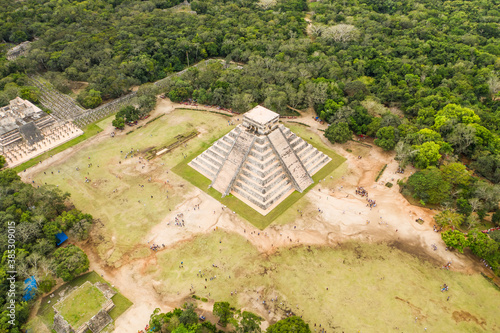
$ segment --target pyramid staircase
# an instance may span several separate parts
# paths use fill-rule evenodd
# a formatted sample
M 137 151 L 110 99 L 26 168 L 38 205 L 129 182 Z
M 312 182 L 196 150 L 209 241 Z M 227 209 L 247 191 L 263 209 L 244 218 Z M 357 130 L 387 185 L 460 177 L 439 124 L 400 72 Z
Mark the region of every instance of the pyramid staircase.
M 332 159 L 318 150 L 281 124 L 275 129 L 266 135 L 260 135 L 252 132 L 240 125 L 214 143 L 211 147 L 191 161 L 189 165 L 212 181 L 210 186 L 221 193 L 223 197 L 231 193 L 265 215 L 268 212 L 295 190 L 302 192 L 313 183 L 312 176 Z

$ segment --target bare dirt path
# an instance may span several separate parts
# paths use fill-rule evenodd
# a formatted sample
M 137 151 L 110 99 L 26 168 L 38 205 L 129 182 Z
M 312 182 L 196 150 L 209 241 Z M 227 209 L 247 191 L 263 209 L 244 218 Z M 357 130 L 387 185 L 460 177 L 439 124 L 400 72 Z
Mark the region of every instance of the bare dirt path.
M 308 24 L 306 28 L 306 34 L 312 38 L 312 21 L 311 16 L 312 18 L 312 13 L 306 13 L 304 19 Z

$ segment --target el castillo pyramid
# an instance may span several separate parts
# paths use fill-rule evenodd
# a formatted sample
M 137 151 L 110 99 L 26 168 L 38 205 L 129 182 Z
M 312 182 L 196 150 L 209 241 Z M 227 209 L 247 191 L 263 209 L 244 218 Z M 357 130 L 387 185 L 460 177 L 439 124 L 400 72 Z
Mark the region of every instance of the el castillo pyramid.
M 259 105 L 243 115 L 243 123 L 214 143 L 211 147 L 187 164 L 211 180 L 211 186 L 224 196 L 232 194 L 262 214 L 265 215 L 295 190 L 302 192 L 313 183 L 312 176 L 330 161 L 330 157 L 324 154 L 293 133 L 283 125 L 278 123 L 280 115 Z

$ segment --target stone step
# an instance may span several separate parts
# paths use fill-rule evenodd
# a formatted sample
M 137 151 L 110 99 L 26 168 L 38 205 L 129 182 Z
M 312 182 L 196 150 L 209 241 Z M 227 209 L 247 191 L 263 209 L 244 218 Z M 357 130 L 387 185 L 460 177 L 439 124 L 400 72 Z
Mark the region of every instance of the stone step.
M 217 173 L 219 170 L 221 166 L 220 164 L 218 165 L 213 164 L 211 161 L 212 160 L 207 159 L 207 158 L 206 154 L 202 154 L 195 158 L 195 159 L 199 165 L 205 166 L 206 169 L 209 169 L 213 171 L 211 172 Z
M 259 183 L 258 178 L 252 178 L 248 173 L 240 172 L 236 181 L 235 184 L 242 183 L 244 183 L 254 189 L 257 193 L 261 193 L 263 190 L 263 186 Z
M 284 164 L 286 171 L 288 175 L 294 182 L 297 190 L 301 192 L 313 183 L 312 179 L 303 165 L 293 150 L 288 143 L 283 134 L 280 130 L 276 130 L 268 134 L 268 137 L 275 151 L 278 155 L 280 159 L 282 164 Z
M 21 137 L 21 134 L 18 132 L 13 135 L 9 135 L 8 137 L 5 137 L 0 140 L 3 142 L 8 142 L 14 140 L 15 140 Z
M 239 181 L 235 182 L 235 183 L 233 187 L 233 191 L 236 191 L 237 193 L 244 194 L 244 196 L 248 199 L 253 199 L 252 202 L 258 202 L 262 204 L 265 204 L 264 197 L 257 192 L 257 191 L 253 190 L 247 185 Z
M 251 203 L 264 210 L 267 208 L 266 205 L 262 204 L 259 200 L 253 197 L 243 190 L 236 186 L 233 189 L 233 191 L 247 200 L 251 202 Z
M 281 131 L 285 137 L 286 138 L 288 139 L 290 136 L 294 134 L 290 129 L 286 127 L 282 124 L 280 124 L 279 127 Z
M 223 161 L 219 161 L 213 158 L 212 157 L 208 152 L 207 150 L 206 152 L 201 155 L 202 158 L 207 161 L 212 165 L 218 170 L 222 165 Z
M 261 171 L 264 173 L 264 177 L 265 177 L 279 168 L 282 168 L 282 165 L 280 160 L 279 157 L 275 156 L 276 158 L 272 161 L 273 162 L 269 164 Z
M 316 149 L 312 149 L 309 153 L 302 158 L 301 159 L 303 163 L 306 167 L 307 169 L 307 166 L 311 160 L 312 159 L 313 159 L 319 155 L 319 156 L 324 155 Z
M 323 154 L 317 150 L 315 150 L 312 154 L 308 155 L 304 162 L 305 164 L 306 169 L 310 170 L 317 162 L 323 158 L 324 154 Z
M 254 190 L 263 195 L 270 192 L 273 188 L 283 180 L 287 178 L 286 174 L 282 170 L 271 177 L 268 178 L 266 182 L 258 179 L 252 178 L 247 174 L 241 172 L 238 178 L 238 181 L 242 182 L 253 188 Z
M 265 190 L 267 194 L 275 193 L 277 189 L 281 188 L 282 187 L 291 183 L 291 180 L 287 177 L 285 173 L 283 172 L 281 176 L 279 177 L 274 178 L 270 183 L 266 185 Z
M 241 172 L 243 174 L 247 177 L 254 180 L 254 182 L 261 186 L 264 186 L 269 183 L 272 179 L 273 178 L 278 176 L 285 171 L 281 168 L 277 168 L 268 174 L 264 176 L 261 176 L 256 173 L 245 167 L 242 167 Z
M 257 136 L 255 142 L 256 145 L 263 145 L 268 142 L 267 137 L 263 136 Z
M 276 202 L 280 200 L 283 196 L 291 190 L 293 189 L 292 183 L 291 182 L 285 186 L 283 186 L 282 190 L 278 192 L 276 192 L 274 196 L 270 198 L 267 202 L 268 207 L 272 205 Z
M 192 160 L 188 165 L 205 176 L 211 180 L 214 178 L 215 174 L 210 171 L 206 169 L 202 166 L 198 164 L 195 160 Z
M 216 153 L 220 155 L 225 159 L 228 153 L 227 150 L 225 150 L 218 145 L 219 144 L 214 144 L 208 149 L 212 150 Z
M 301 145 L 302 149 L 300 151 L 296 151 L 297 155 L 302 159 L 313 150 L 314 150 L 314 147 L 311 145 L 305 142 L 305 146 L 302 147 L 302 145 Z
M 228 144 L 222 140 L 218 140 L 215 145 L 216 146 L 221 149 L 227 153 L 230 152 L 231 148 L 231 145 Z
M 268 152 L 271 148 L 268 141 L 264 144 L 260 145 L 256 145 L 254 144 L 253 150 L 254 150 L 262 154 L 264 154 Z
M 252 148 L 249 154 L 249 156 L 251 156 L 257 159 L 257 160 L 264 161 L 264 160 L 269 158 L 269 157 L 274 155 L 274 153 L 271 148 L 267 150 L 263 153 L 261 153 L 256 150 Z
M 234 144 L 235 140 L 234 138 L 231 138 L 229 134 L 226 134 L 222 139 L 223 142 L 231 146 Z
M 268 159 L 264 161 L 260 161 L 258 160 L 254 157 L 249 155 L 247 159 L 248 162 L 262 170 L 266 169 L 270 165 L 275 161 L 277 160 L 277 157 L 271 154 L 270 154 Z
M 220 163 L 223 163 L 224 159 L 225 158 L 214 150 L 210 148 L 205 151 L 206 155 L 207 154 L 216 160 Z
M 310 174 L 313 175 L 323 167 L 329 162 L 331 161 L 331 158 L 329 156 L 325 155 L 325 157 L 317 164 L 311 168 Z
M 267 168 L 265 169 L 261 169 L 249 163 L 244 163 L 244 168 L 245 168 L 256 174 L 261 178 L 265 178 L 271 173 L 273 172 L 278 168 L 282 166 L 278 160 L 273 163 Z
M 233 139 L 233 140 L 237 138 L 239 133 L 242 131 L 237 127 L 236 128 L 229 132 L 227 135 Z
M 295 149 L 295 147 L 303 141 L 302 139 L 294 134 L 289 138 L 289 140 L 290 146 Z
M 234 145 L 230 148 L 230 152 L 211 185 L 214 188 L 224 196 L 228 194 L 240 170 L 241 166 L 245 160 L 255 140 L 255 136 L 246 131 L 242 131 L 236 140 Z
M 252 197 L 260 202 L 265 206 L 269 200 L 273 198 L 280 194 L 283 190 L 291 181 L 287 178 L 282 179 L 278 186 L 274 186 L 272 190 L 264 194 L 260 193 L 247 184 L 240 181 L 236 181 L 233 190 L 238 189 L 240 194 L 242 192 L 247 194 L 249 198 Z

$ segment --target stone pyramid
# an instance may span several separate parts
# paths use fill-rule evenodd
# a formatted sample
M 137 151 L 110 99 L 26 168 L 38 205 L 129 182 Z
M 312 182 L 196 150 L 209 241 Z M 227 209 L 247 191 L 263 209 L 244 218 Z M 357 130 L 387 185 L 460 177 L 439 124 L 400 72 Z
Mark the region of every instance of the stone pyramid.
M 293 133 L 283 125 L 279 123 L 279 114 L 260 106 L 258 106 L 244 114 L 243 123 L 217 141 L 208 149 L 191 161 L 189 165 L 212 181 L 210 186 L 221 193 L 223 197 L 231 193 L 263 215 L 269 212 L 295 190 L 302 192 L 313 183 L 312 176 L 330 161 L 330 157 L 321 152 Z

